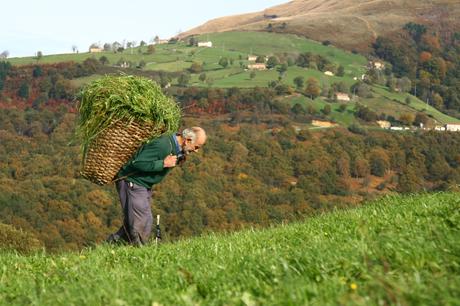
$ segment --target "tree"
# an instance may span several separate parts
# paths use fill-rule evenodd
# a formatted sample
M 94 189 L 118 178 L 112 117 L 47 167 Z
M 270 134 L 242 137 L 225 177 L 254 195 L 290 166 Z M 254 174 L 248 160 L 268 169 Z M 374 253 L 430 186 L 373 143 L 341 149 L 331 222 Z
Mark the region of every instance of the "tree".
M 105 52 L 112 51 L 112 45 L 109 43 L 104 43 L 103 48 L 103 49 Z
M 23 82 L 19 88 L 17 93 L 19 97 L 23 98 L 24 99 L 28 99 L 29 97 L 29 85 L 25 82 Z
M 227 67 L 229 63 L 227 58 L 226 57 L 222 57 L 219 61 L 219 62 L 217 63 L 225 69 Z
M 7 59 L 9 55 L 9 51 L 8 50 L 4 50 L 0 55 L 0 59 Z
M 37 78 L 43 75 L 43 71 L 41 67 L 37 65 L 37 66 L 34 67 L 32 74 L 34 78 Z
M 190 72 L 193 73 L 200 73 L 203 69 L 202 64 L 201 64 L 197 62 L 193 62 L 190 68 L 189 69 Z
M 141 60 L 141 62 L 140 60 L 137 66 L 137 68 L 143 69 L 144 67 L 145 69 L 146 64 L 145 60 Z
M 351 88 L 351 90 L 352 92 L 360 97 L 365 98 L 370 98 L 372 97 L 371 88 L 370 86 L 362 82 L 356 82 Z
M 278 71 L 280 77 L 282 78 L 287 70 L 288 68 L 287 64 L 282 64 L 282 65 L 278 67 L 277 71 Z
M 310 96 L 311 99 L 314 99 L 320 95 L 321 91 L 321 89 L 318 80 L 312 77 L 310 77 L 307 81 L 306 90 L 306 94 Z
M 104 55 L 99 58 L 99 62 L 103 65 L 105 65 L 109 63 L 109 62 L 108 58 Z
M 404 92 L 406 93 L 410 91 L 412 87 L 412 83 L 410 79 L 407 77 L 402 77 L 402 78 L 397 80 L 397 87 L 401 90 L 399 91 Z
M 251 80 L 255 78 L 256 76 L 256 72 L 255 71 L 251 71 L 250 76 L 250 78 Z
M 256 61 L 254 62 L 259 63 L 265 63 L 265 56 L 257 56 Z
M 371 152 L 369 160 L 370 160 L 370 166 L 371 174 L 375 175 L 376 176 L 383 177 L 385 174 L 388 169 L 389 171 L 390 163 L 389 158 L 386 152 L 381 148 L 376 148 L 371 151 Z
M 345 70 L 344 66 L 340 65 L 337 70 L 337 76 L 342 77 L 345 75 Z
M 205 82 L 207 75 L 206 77 L 206 73 L 201 73 L 199 77 L 199 79 L 201 82 Z
M 399 121 L 401 122 L 405 125 L 410 126 L 412 125 L 415 119 L 415 116 L 411 113 L 400 114 Z
M 118 52 L 119 49 L 123 47 L 122 46 L 119 42 L 116 41 L 112 43 L 112 48 L 113 52 Z
M 43 56 L 43 55 L 42 51 L 37 51 L 35 59 L 37 60 L 37 63 Z
M 429 121 L 429 117 L 424 113 L 418 112 L 415 117 L 414 124 L 417 125 L 423 124 L 425 127 Z
M 322 110 L 322 111 L 324 115 L 328 115 L 330 114 L 332 110 L 330 105 L 328 104 L 326 104 Z
M 277 57 L 275 56 L 270 56 L 267 61 L 266 66 L 269 69 L 273 68 L 279 64 L 279 61 Z
M 299 90 L 303 88 L 304 86 L 304 77 L 302 76 L 298 76 L 293 80 L 295 85 L 296 85 L 297 90 Z
M 187 85 L 190 81 L 190 74 L 188 73 L 181 73 L 178 78 L 178 82 L 179 86 L 186 87 Z
M 79 48 L 75 45 L 72 45 L 72 51 L 73 53 L 77 53 L 78 49 Z
M 151 45 L 153 44 L 149 45 L 148 45 L 147 49 L 147 53 L 150 54 L 154 54 L 156 49 L 155 50 L 155 45 Z
M 190 38 L 188 42 L 188 45 L 191 46 L 196 46 L 198 42 L 194 36 L 190 37 Z
M 297 115 L 302 115 L 306 113 L 305 109 L 304 109 L 300 103 L 296 103 L 291 109 L 291 112 Z

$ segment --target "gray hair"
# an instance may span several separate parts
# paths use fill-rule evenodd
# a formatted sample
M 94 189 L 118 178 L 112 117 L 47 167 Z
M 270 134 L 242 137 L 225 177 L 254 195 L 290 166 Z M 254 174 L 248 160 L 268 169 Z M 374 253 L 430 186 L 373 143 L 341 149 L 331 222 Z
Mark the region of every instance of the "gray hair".
M 187 128 L 182 131 L 182 137 L 186 139 L 191 139 L 191 142 L 194 143 L 196 142 L 197 136 L 196 132 L 192 129 L 191 128 Z

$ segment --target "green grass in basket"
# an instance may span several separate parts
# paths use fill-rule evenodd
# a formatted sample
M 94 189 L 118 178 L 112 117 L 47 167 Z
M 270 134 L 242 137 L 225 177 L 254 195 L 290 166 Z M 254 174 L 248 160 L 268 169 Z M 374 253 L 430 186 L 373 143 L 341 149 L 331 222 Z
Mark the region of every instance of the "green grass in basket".
M 92 82 L 83 88 L 79 95 L 79 119 L 77 133 L 82 142 L 83 156 L 85 156 L 91 141 L 95 139 L 97 135 L 106 129 L 112 124 L 120 120 L 127 123 L 135 121 L 145 123 L 153 123 L 155 128 L 165 126 L 167 132 L 172 132 L 178 129 L 180 120 L 181 112 L 177 103 L 163 94 L 159 85 L 150 79 L 134 76 L 123 76 L 106 76 Z M 160 136 L 152 133 L 151 137 Z

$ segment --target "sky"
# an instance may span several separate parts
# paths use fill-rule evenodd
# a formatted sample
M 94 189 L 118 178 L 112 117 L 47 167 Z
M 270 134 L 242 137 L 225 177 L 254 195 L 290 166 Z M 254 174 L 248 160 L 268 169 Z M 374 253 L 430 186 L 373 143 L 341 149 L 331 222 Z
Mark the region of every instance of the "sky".
M 259 11 L 280 4 L 288 2 L 288 0 L 164 0 L 131 0 L 127 1 L 113 0 L 6 0 L 1 4 L 2 16 L 0 20 L 0 53 L 7 50 L 10 57 L 34 56 L 38 50 L 45 55 L 72 52 L 72 46 L 76 46 L 80 52 L 86 52 L 92 43 L 109 43 L 126 41 L 149 42 L 155 35 L 166 39 L 200 25 L 211 19 L 232 15 Z

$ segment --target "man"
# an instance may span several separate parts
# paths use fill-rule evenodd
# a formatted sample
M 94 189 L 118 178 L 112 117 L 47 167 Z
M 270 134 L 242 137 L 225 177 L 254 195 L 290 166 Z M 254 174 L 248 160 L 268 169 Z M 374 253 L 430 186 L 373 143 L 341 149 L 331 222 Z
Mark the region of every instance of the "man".
M 185 128 L 181 133 L 177 133 L 174 135 L 164 135 L 143 145 L 126 164 L 122 167 L 117 176 L 117 180 L 116 185 L 120 200 L 124 218 L 123 224 L 118 231 L 108 237 L 107 242 L 112 243 L 124 241 L 137 246 L 145 244 L 148 240 L 152 229 L 153 219 L 150 206 L 152 186 L 162 181 L 166 174 L 179 163 L 181 163 L 185 160 L 185 156 L 191 153 L 196 152 L 205 144 L 207 136 L 204 130 L 199 127 Z

